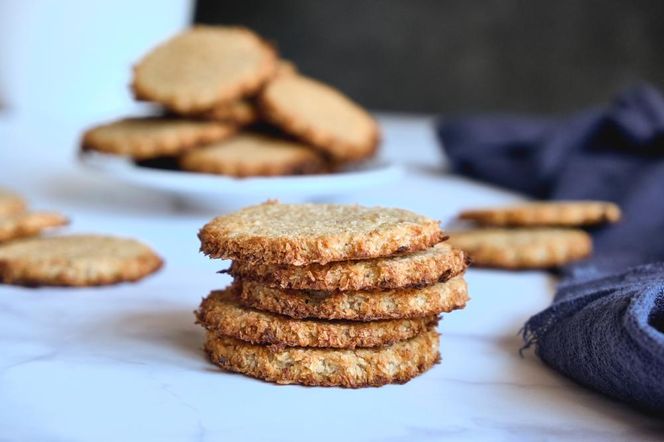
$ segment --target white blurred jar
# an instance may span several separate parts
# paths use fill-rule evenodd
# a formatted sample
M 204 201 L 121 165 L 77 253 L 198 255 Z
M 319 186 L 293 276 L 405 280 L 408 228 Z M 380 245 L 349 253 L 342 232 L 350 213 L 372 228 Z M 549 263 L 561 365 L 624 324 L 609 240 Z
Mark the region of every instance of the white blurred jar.
M 0 102 L 3 110 L 22 116 L 30 113 L 65 116 L 92 116 L 126 112 L 136 108 L 129 89 L 132 66 L 144 53 L 190 23 L 193 4 L 190 0 L 3 0 L 0 3 Z

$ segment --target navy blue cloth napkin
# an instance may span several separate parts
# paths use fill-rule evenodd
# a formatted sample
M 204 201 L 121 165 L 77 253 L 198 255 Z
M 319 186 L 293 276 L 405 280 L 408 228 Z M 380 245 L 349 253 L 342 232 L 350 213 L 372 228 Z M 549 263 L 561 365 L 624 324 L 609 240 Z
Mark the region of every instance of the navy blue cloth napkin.
M 593 258 L 563 269 L 562 280 L 551 306 L 530 319 L 524 327 L 527 344 L 534 344 L 537 353 L 545 363 L 580 383 L 649 411 L 664 413 L 664 99 L 657 89 L 647 85 L 641 85 L 622 92 L 607 108 L 593 109 L 563 118 L 540 118 L 513 116 L 496 116 L 443 119 L 437 129 L 454 172 L 516 190 L 540 199 L 596 199 L 614 201 L 623 208 L 624 218 L 619 224 L 593 231 L 595 250 Z

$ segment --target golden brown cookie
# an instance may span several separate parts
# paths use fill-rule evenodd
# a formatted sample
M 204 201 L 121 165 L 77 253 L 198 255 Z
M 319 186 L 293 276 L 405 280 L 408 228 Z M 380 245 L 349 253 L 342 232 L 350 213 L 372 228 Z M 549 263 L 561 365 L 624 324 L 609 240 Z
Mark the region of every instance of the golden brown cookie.
M 589 256 L 592 251 L 592 239 L 585 231 L 577 229 L 549 228 L 525 228 L 519 229 L 487 228 L 464 231 L 451 232 L 449 241 L 452 245 L 461 249 L 469 254 L 473 264 L 477 266 L 516 269 L 557 267 Z
M 256 344 L 267 344 L 302 347 L 317 347 L 346 348 L 382 346 L 410 338 L 424 331 L 437 322 L 436 315 L 423 318 L 390 320 L 367 322 L 307 320 L 298 320 L 286 316 L 255 310 L 241 305 L 235 287 L 213 292 L 202 303 L 197 313 L 198 321 L 207 329 L 219 335 L 229 336 Z
M 254 123 L 258 120 L 258 111 L 253 103 L 246 99 L 242 99 L 229 103 L 222 103 L 203 113 L 198 115 L 201 118 L 234 124 L 243 126 Z
M 258 36 L 247 28 L 222 26 L 196 26 L 177 35 L 151 51 L 134 68 L 133 88 L 136 98 L 160 103 L 173 111 L 184 114 L 209 110 L 223 103 L 230 103 L 255 92 L 275 73 L 277 66 L 277 58 L 274 50 Z
M 213 219 L 200 230 L 201 251 L 213 258 L 233 259 L 250 263 L 276 263 L 294 265 L 304 265 L 314 263 L 324 264 L 333 261 L 374 258 L 422 250 L 439 242 L 445 237 L 437 221 L 402 209 L 326 204 L 281 204 L 277 202 L 268 202 L 260 205 L 248 207 L 236 212 Z
M 127 281 L 136 281 L 158 270 L 162 265 L 162 261 L 150 248 L 135 240 L 115 237 L 94 235 L 72 235 L 68 236 L 44 237 L 13 241 L 0 247 L 0 281 L 9 284 L 36 286 L 91 286 L 111 284 Z
M 381 289 L 391 289 L 424 286 L 444 281 L 463 272 L 467 266 L 466 257 L 461 250 L 452 248 L 449 244 L 442 242 L 430 248 L 410 254 L 363 260 L 333 262 L 324 265 L 316 264 L 297 266 L 270 264 L 252 264 L 241 261 L 234 261 L 228 271 L 234 277 L 249 280 L 259 281 L 273 287 L 287 289 L 304 289 L 334 291 Z
M 68 224 L 68 219 L 58 213 L 44 212 L 30 212 L 26 213 L 20 213 L 12 215 L 0 216 L 0 243 L 9 240 L 37 235 L 50 228 L 59 227 Z
M 608 222 L 613 223 L 619 221 L 621 217 L 621 209 L 613 203 L 600 201 L 556 201 L 554 202 L 539 202 L 525 203 L 512 206 L 463 211 L 459 216 L 460 219 L 471 220 L 484 225 L 501 226 L 555 226 L 568 227 L 594 225 Z
M 25 200 L 17 194 L 7 189 L 0 188 L 0 217 L 19 214 L 25 212 L 27 206 Z
M 300 319 L 309 318 L 336 320 L 371 321 L 387 319 L 419 318 L 429 317 L 463 308 L 468 300 L 467 284 L 460 276 L 443 283 L 438 283 L 428 287 L 391 290 L 332 292 L 272 288 L 257 282 L 241 281 L 240 302 L 250 307 Z
M 326 162 L 318 153 L 299 143 L 265 135 L 246 132 L 192 151 L 184 154 L 178 160 L 181 169 L 197 172 L 226 175 L 238 177 L 311 174 L 323 172 L 326 167 Z
M 225 370 L 241 373 L 253 377 L 280 384 L 299 384 L 313 386 L 334 386 L 352 388 L 379 386 L 391 383 L 404 383 L 427 370 L 440 360 L 438 333 L 433 328 L 409 340 L 395 343 L 389 346 L 378 348 L 339 349 L 281 348 L 251 344 L 230 337 L 220 336 L 208 333 L 205 348 L 211 361 Z
M 278 75 L 269 82 L 259 96 L 259 103 L 266 119 L 291 134 L 316 147 L 338 162 L 356 161 L 371 157 L 376 151 L 380 136 L 377 122 L 365 110 L 333 88 L 315 80 L 296 74 Z
M 215 141 L 221 140 L 235 133 L 236 127 L 232 125 L 209 121 L 179 119 L 179 118 L 145 117 L 141 118 L 128 118 L 92 128 L 84 134 L 82 142 L 82 149 L 128 156 L 137 159 L 146 159 L 179 154 L 191 149 L 205 145 Z

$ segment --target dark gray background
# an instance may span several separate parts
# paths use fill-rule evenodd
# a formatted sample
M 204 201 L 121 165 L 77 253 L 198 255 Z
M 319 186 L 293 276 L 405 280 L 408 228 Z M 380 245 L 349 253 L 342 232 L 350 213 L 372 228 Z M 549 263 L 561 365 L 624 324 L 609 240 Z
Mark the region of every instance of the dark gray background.
M 415 0 L 259 0 L 250 1 L 199 0 L 194 18 L 198 22 L 247 25 L 277 43 L 283 56 L 296 62 L 302 72 L 333 84 L 361 103 L 374 109 L 434 113 L 456 113 L 486 111 L 512 111 L 561 112 L 606 101 L 618 89 L 642 80 L 664 86 L 664 1 L 646 0 L 563 0 L 551 1 L 483 0 L 479 1 Z

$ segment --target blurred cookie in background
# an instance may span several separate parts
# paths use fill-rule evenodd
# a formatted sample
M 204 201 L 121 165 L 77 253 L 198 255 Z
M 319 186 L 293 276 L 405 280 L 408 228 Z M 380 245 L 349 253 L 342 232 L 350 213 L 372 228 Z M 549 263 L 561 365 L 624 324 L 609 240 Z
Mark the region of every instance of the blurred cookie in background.
M 203 148 L 194 150 L 179 157 L 178 161 L 181 168 L 188 171 L 232 176 L 237 177 L 315 174 L 329 170 L 327 163 L 321 155 L 301 143 L 265 134 L 247 132 L 243 132 L 228 139 L 213 143 Z
M 89 129 L 83 136 L 81 150 L 124 156 L 138 161 L 137 165 L 188 171 L 237 177 L 297 175 L 342 172 L 346 166 L 351 170 L 355 163 L 372 158 L 377 152 L 380 139 L 380 130 L 377 122 L 367 111 L 337 90 L 316 80 L 300 75 L 294 63 L 279 58 L 277 50 L 248 28 L 230 26 L 196 26 L 178 34 L 146 54 L 134 68 L 132 86 L 137 99 L 155 104 L 158 110 L 154 116 L 126 118 Z M 257 140 L 253 132 L 270 126 L 276 137 L 284 140 Z M 222 143 L 234 133 L 239 135 Z
M 55 212 L 25 212 L 12 215 L 0 216 L 0 243 L 14 239 L 39 235 L 41 233 L 46 230 L 67 225 L 69 222 L 65 216 Z
M 259 96 L 261 110 L 267 120 L 287 132 L 331 156 L 335 160 L 341 162 L 357 161 L 365 159 L 374 154 L 380 139 L 378 124 L 365 110 L 335 89 L 319 81 L 300 75 L 280 75 L 270 81 Z
M 6 242 L 11 240 L 38 235 L 47 230 L 67 225 L 69 221 L 65 216 L 57 212 L 45 211 L 29 211 L 27 202 L 22 196 L 6 188 L 0 188 L 0 243 Z
M 123 119 L 92 128 L 83 134 L 82 149 L 126 156 L 140 160 L 179 154 L 191 149 L 217 141 L 229 136 L 235 132 L 235 126 L 211 121 L 192 120 L 164 117 L 137 117 Z
M 459 219 L 473 221 L 483 225 L 500 226 L 560 226 L 577 227 L 619 222 L 621 215 L 621 210 L 615 203 L 602 201 L 553 201 L 549 202 L 532 202 L 503 207 L 465 210 L 459 214 Z
M 545 228 L 525 228 L 519 229 L 497 228 L 483 228 L 448 232 L 450 236 L 449 243 L 468 253 L 474 266 L 510 269 L 544 269 L 561 266 L 580 259 L 588 257 L 592 251 L 592 241 L 590 235 L 584 231 L 579 229 Z
M 33 238 L 14 241 L 0 246 L 0 281 L 7 284 L 31 286 L 90 286 L 105 285 L 139 280 L 161 268 L 163 261 L 152 249 L 136 240 L 103 235 L 69 235 L 61 236 Z
M 537 201 L 498 207 L 464 210 L 456 218 L 467 224 L 450 231 L 450 243 L 467 252 L 475 266 L 509 269 L 544 269 L 560 267 L 570 263 L 590 256 L 592 252 L 592 237 L 581 227 L 591 227 L 618 222 L 621 217 L 621 210 L 616 204 L 604 201 Z
M 275 50 L 255 33 L 243 27 L 196 26 L 179 34 L 152 50 L 135 66 L 132 85 L 136 98 L 156 102 L 177 113 L 201 112 L 210 110 L 222 103 L 231 103 L 241 98 L 255 93 L 277 70 L 277 59 Z
M 203 119 L 228 123 L 240 126 L 245 126 L 259 121 L 259 112 L 252 100 L 246 99 L 240 99 L 233 102 L 217 105 L 211 109 L 201 113 L 191 115 Z
M 67 225 L 70 221 L 64 216 L 55 212 L 35 212 L 27 211 L 27 206 L 23 198 L 4 188 L 0 193 L 0 210 L 4 210 L 5 214 L 0 214 L 0 283 L 29 286 L 91 286 L 112 284 L 121 282 L 138 280 L 159 269 L 164 261 L 149 248 L 136 240 L 100 235 L 39 236 L 47 230 Z M 16 213 L 7 214 L 11 206 Z

